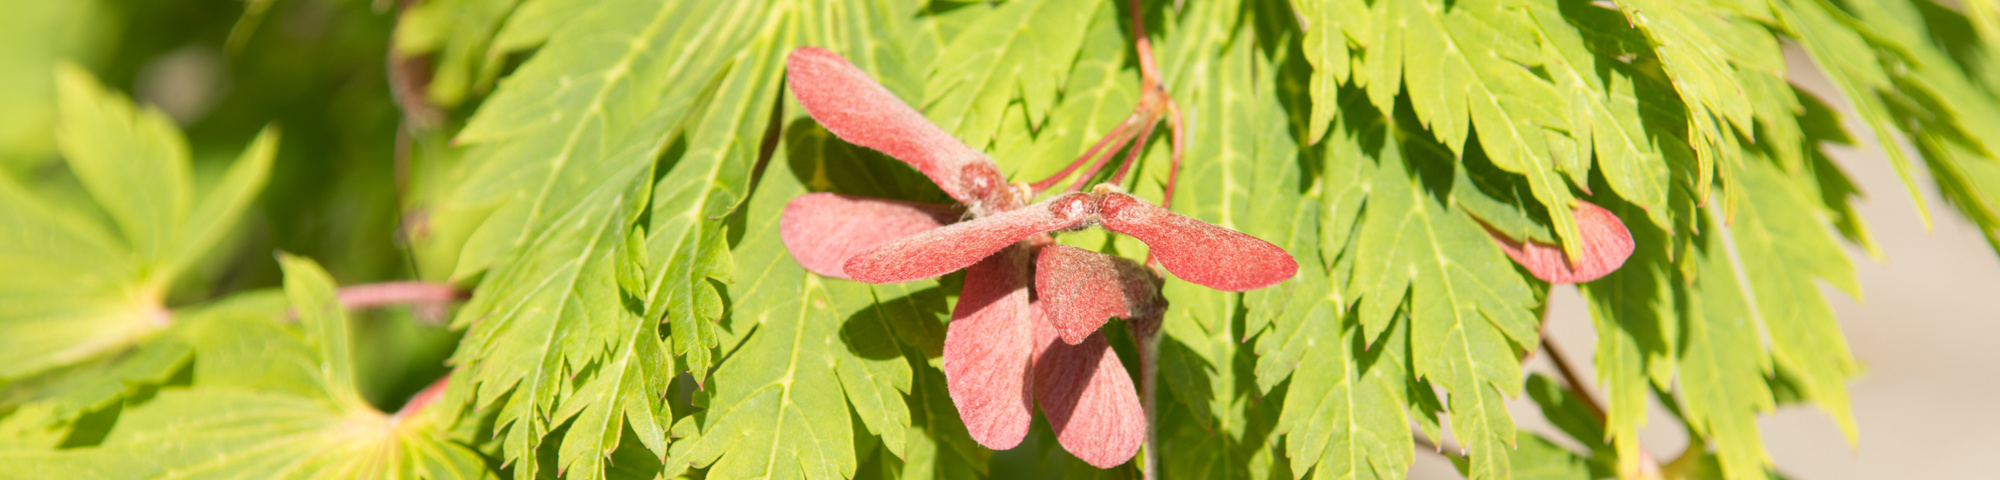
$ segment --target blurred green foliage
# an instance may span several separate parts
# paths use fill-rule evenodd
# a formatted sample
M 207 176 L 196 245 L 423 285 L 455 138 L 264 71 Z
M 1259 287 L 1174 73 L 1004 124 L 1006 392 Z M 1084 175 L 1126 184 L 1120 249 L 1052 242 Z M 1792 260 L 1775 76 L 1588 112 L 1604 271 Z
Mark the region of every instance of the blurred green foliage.
M 257 1 L 269 7 L 257 17 L 243 0 L 77 0 L 54 2 L 10 2 L 7 15 L 0 15 L 0 106 L 0 163 L 26 187 L 67 204 L 88 204 L 86 194 L 55 152 L 55 66 L 64 60 L 85 66 L 109 87 L 161 111 L 186 133 L 193 174 L 201 186 L 213 183 L 243 148 L 267 124 L 283 125 L 285 133 L 261 196 L 224 245 L 209 251 L 168 296 L 168 305 L 195 304 L 240 291 L 277 286 L 281 275 L 270 253 L 280 250 L 321 260 L 341 284 L 413 278 L 416 264 L 401 241 L 397 174 L 399 111 L 390 94 L 385 61 L 395 18 L 367 1 Z M 357 315 L 356 331 L 364 393 L 375 404 L 393 407 L 444 372 L 443 361 L 458 337 L 432 321 L 413 323 L 410 309 L 386 309 Z M 409 148 L 404 163 L 420 162 L 422 148 Z M 243 37 L 231 49 L 232 32 Z

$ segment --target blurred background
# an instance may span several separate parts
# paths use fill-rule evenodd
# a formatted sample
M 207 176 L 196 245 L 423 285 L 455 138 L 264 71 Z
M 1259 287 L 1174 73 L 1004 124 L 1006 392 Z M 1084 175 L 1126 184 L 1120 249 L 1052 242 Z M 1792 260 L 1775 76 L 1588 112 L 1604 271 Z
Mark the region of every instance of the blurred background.
M 397 132 L 402 120 L 392 100 L 386 65 L 393 19 L 388 1 L 348 0 L 9 1 L 0 18 L 0 167 L 23 179 L 51 179 L 35 188 L 65 191 L 49 127 L 53 113 L 52 66 L 60 59 L 78 62 L 113 87 L 161 109 L 187 130 L 199 174 L 215 175 L 267 121 L 285 128 L 276 169 L 239 246 L 221 248 L 204 269 L 217 289 L 175 293 L 181 303 L 277 284 L 278 272 L 268 253 L 278 249 L 316 258 L 343 284 L 443 275 L 419 270 L 404 255 L 398 204 L 410 194 L 381 179 L 398 176 L 398 148 L 412 148 Z M 1994 478 L 1988 458 L 2000 448 L 2000 413 L 2000 298 L 2000 262 L 1978 233 L 1939 197 L 1927 179 L 1921 180 L 1934 223 L 1926 233 L 1915 207 L 1870 135 L 1855 135 L 1857 145 L 1830 151 L 1869 196 L 1859 209 L 1885 254 L 1879 260 L 1850 248 L 1866 298 L 1856 299 L 1825 287 L 1865 373 L 1850 385 L 1862 440 L 1850 447 L 1828 416 L 1810 408 L 1787 408 L 1762 420 L 1767 446 L 1781 473 L 1799 479 Z M 415 320 L 408 310 L 388 309 L 371 312 L 356 325 L 366 395 L 379 405 L 392 405 L 440 374 L 456 336 L 440 327 Z M 1594 335 L 1585 305 L 1573 288 L 1557 288 L 1552 297 L 1549 332 L 1588 377 Z M 1657 406 L 1642 441 L 1655 458 L 1671 459 L 1685 447 L 1686 437 Z M 1793 80 L 1831 105 L 1845 104 L 1801 52 L 1791 51 Z M 1413 478 L 1457 478 L 1457 474 L 1440 455 L 1419 455 Z M 1523 428 L 1554 433 L 1524 398 L 1511 406 Z M 1529 367 L 1554 376 L 1545 355 L 1536 357 Z M 1849 132 L 1864 131 L 1857 119 L 1849 116 Z
M 5 2 L 0 12 L 0 168 L 54 198 L 87 198 L 56 154 L 51 124 L 55 109 L 53 67 L 60 60 L 85 66 L 110 88 L 163 111 L 186 132 L 197 179 L 216 178 L 265 124 L 278 124 L 284 133 L 267 188 L 240 226 L 239 244 L 218 246 L 168 299 L 169 305 L 187 305 L 246 289 L 275 287 L 281 278 L 271 253 L 280 250 L 317 259 L 342 285 L 417 277 L 399 239 L 398 182 L 384 181 L 396 175 L 400 113 L 392 100 L 385 64 L 394 20 L 390 3 L 365 0 L 23 0 Z M 411 310 L 392 308 L 361 313 L 355 326 L 365 396 L 379 407 L 394 407 L 439 376 L 457 337 L 437 324 L 413 321 Z

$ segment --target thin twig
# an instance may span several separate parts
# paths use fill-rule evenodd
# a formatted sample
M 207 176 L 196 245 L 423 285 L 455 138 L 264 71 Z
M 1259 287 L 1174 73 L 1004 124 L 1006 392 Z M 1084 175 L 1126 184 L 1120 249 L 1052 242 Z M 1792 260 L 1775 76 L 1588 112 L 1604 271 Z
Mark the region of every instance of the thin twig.
M 1157 480 L 1159 476 L 1159 444 L 1157 430 L 1157 363 L 1159 336 L 1156 328 L 1153 334 L 1139 340 L 1140 346 L 1139 359 L 1140 367 L 1142 408 L 1145 417 L 1146 433 L 1143 449 L 1144 455 L 1144 466 L 1141 477 L 1146 480 Z
M 1109 132 L 1081 156 L 1063 169 L 1051 176 L 1030 185 L 1032 191 L 1038 193 L 1044 191 L 1058 183 L 1061 179 L 1065 178 L 1095 157 L 1108 146 L 1110 151 L 1114 152 L 1122 147 L 1124 140 L 1128 138 L 1131 122 L 1129 117 L 1127 121 L 1122 122 Z M 1086 180 L 1091 175 L 1085 175 Z
M 1125 161 L 1108 181 L 1114 185 L 1122 185 L 1127 174 L 1140 159 L 1140 155 L 1158 123 L 1157 119 L 1145 125 L 1131 146 Z
M 1604 409 L 1589 391 L 1586 383 L 1570 364 L 1567 357 L 1557 347 L 1551 338 L 1545 335 L 1542 339 L 1543 348 L 1547 353 L 1550 360 L 1560 373 L 1572 394 L 1582 399 L 1599 423 L 1604 423 L 1607 417 Z
M 1143 19 L 1144 15 L 1140 0 L 1129 0 L 1129 11 L 1135 39 L 1135 48 L 1138 53 L 1142 76 L 1142 81 L 1154 85 L 1158 85 L 1160 74 L 1153 57 Z
M 1574 367 L 1570 364 L 1569 359 L 1544 331 L 1541 336 L 1543 351 L 1547 352 L 1549 359 L 1556 367 L 1570 393 L 1580 399 L 1590 411 L 1599 426 L 1609 429 L 1608 417 L 1605 409 L 1590 392 L 1589 383 L 1583 380 Z M 1636 465 L 1622 463 L 1619 467 L 1621 476 L 1628 478 L 1660 478 L 1661 466 L 1642 445 L 1638 445 L 1638 438 L 1629 438 L 1630 443 L 1637 452 Z M 1636 466 L 1637 471 L 1621 471 Z
M 1067 191 L 1081 191 L 1116 155 L 1130 141 L 1130 151 L 1109 180 L 1113 184 L 1121 184 L 1137 162 L 1154 129 L 1164 116 L 1171 113 L 1169 121 L 1173 137 L 1171 142 L 1173 163 L 1169 171 L 1166 203 L 1170 203 L 1173 186 L 1185 145 L 1183 123 L 1176 103 L 1166 91 L 1145 30 L 1143 9 L 1139 0 L 1129 0 L 1128 12 L 1131 18 L 1134 44 L 1141 71 L 1141 97 L 1132 114 L 1123 120 L 1080 157 L 1050 177 L 1030 184 L 1029 188 L 1034 193 L 1044 192 L 1082 167 L 1083 171 Z

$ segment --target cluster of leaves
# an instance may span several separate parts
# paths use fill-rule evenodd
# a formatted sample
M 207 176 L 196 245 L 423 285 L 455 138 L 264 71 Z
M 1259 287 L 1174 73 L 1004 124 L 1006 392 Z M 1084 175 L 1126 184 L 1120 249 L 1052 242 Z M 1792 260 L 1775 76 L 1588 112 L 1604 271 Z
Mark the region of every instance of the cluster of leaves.
M 1154 456 L 1105 472 L 1065 456 L 1044 423 L 1013 451 L 983 450 L 960 423 L 939 368 L 946 321 L 963 276 L 875 286 L 810 274 L 788 256 L 778 226 L 787 201 L 813 191 L 943 203 L 947 196 L 904 164 L 833 138 L 783 92 L 784 55 L 802 45 L 837 51 L 954 136 L 995 158 L 1011 181 L 1052 175 L 1125 118 L 1141 95 L 1125 1 L 769 0 L 419 0 L 382 15 L 329 1 L 187 2 L 187 9 L 230 11 L 200 39 L 276 63 L 243 62 L 237 97 L 191 128 L 198 154 L 165 114 L 136 106 L 57 58 L 78 58 L 118 84 L 139 69 L 141 53 L 92 54 L 87 39 L 3 42 L 8 52 L 43 44 L 47 50 L 0 58 L 24 105 L 0 127 L 0 428 L 0 470 L 41 477 L 220 477 L 923 478 L 1162 472 L 1169 477 L 1402 478 L 1424 441 L 1462 446 L 1449 452 L 1470 478 L 1643 476 L 1760 479 L 1772 470 L 1755 419 L 1784 403 L 1815 404 L 1855 439 L 1845 382 L 1858 371 L 1818 284 L 1860 294 L 1843 242 L 1874 248 L 1852 205 L 1859 193 L 1821 148 L 1850 142 L 1831 106 L 1789 81 L 1787 43 L 1831 79 L 1916 193 L 1919 159 L 1946 199 L 2000 247 L 2000 108 L 2000 11 L 1988 0 L 1947 7 L 1930 0 L 1200 0 L 1138 3 L 1166 85 L 1190 132 L 1174 210 L 1273 242 L 1300 260 L 1298 277 L 1262 291 L 1227 293 L 1169 278 L 1158 361 Z M 1583 198 L 1624 218 L 1638 248 L 1619 271 L 1580 286 L 1598 331 L 1589 386 L 1523 375 L 1520 359 L 1539 350 L 1542 304 L 1551 287 L 1509 262 L 1493 235 L 1580 248 L 1571 204 Z M 402 408 L 366 378 L 370 343 L 334 302 L 334 277 L 353 282 L 401 276 L 449 281 L 473 293 L 450 324 L 461 333 L 440 386 Z M 348 18 L 335 30 L 375 39 L 359 57 L 256 31 L 265 18 Z M 1637 441 L 1650 401 L 1665 405 L 1693 438 L 1689 451 L 1656 464 Z M 1128 192 L 1161 203 L 1170 171 L 1165 139 L 1143 144 Z M 372 151 L 375 176 L 316 183 L 323 151 Z M 1518 432 L 1503 403 L 1526 393 L 1568 440 Z M 1145 243 L 1087 230 L 1058 236 L 1059 243 L 1144 260 Z M 96 2 L 44 2 L 13 18 L 88 25 Z M 132 43 L 158 42 L 165 19 L 131 15 Z M 268 119 L 282 119 L 307 152 L 282 155 Z M 317 88 L 344 92 L 303 113 L 277 114 Z M 367 65 L 366 89 L 327 79 L 349 65 Z M 1105 329 L 1124 364 L 1139 366 L 1131 337 Z M 335 276 L 296 256 L 268 261 L 271 245 L 321 258 Z

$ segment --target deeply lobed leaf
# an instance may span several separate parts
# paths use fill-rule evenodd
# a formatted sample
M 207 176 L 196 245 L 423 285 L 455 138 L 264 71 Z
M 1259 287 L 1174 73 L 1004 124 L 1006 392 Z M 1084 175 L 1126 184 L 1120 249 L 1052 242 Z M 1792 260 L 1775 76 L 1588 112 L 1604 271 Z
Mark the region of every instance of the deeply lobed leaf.
M 165 298 L 182 275 L 226 237 L 265 185 L 277 145 L 277 130 L 267 127 L 204 194 L 195 195 L 185 139 L 167 118 L 155 110 L 135 107 L 130 100 L 106 89 L 81 67 L 65 64 L 57 70 L 59 101 L 58 145 L 72 171 L 117 230 L 107 230 L 87 213 L 93 207 L 65 205 L 39 194 L 5 174 L 0 178 L 0 243 L 0 291 L 0 365 L 0 385 L 47 373 L 7 394 L 6 404 L 28 396 L 55 400 L 64 417 L 115 399 L 129 387 L 95 382 L 74 383 L 54 369 L 90 362 L 93 366 L 79 372 L 97 372 L 106 367 L 152 371 L 119 373 L 158 382 L 170 373 L 156 370 L 185 360 L 185 346 L 148 349 L 142 358 L 164 362 L 156 365 L 125 364 L 106 355 L 142 347 L 176 322 Z M 98 391 L 86 395 L 72 386 Z
M 1017 98 L 1026 123 L 1039 125 L 1049 112 L 1081 46 L 1092 15 L 1110 6 L 1104 0 L 1029 0 L 1002 4 L 967 24 L 937 52 L 937 63 L 932 65 L 922 104 L 939 125 L 976 148 L 984 148 L 996 135 Z
M 121 412 L 117 426 L 97 446 L 49 451 L 0 451 L 0 462 L 10 465 L 10 473 L 52 478 L 262 478 L 285 479 L 392 478 L 480 479 L 494 476 L 478 453 L 449 439 L 447 432 L 453 419 L 439 414 L 444 409 L 410 408 L 393 415 L 377 411 L 358 396 L 346 317 L 337 302 L 330 277 L 313 262 L 299 257 L 281 256 L 288 298 L 299 317 L 303 337 L 276 325 L 286 315 L 283 302 L 260 302 L 255 298 L 230 299 L 196 320 L 189 334 L 208 363 L 195 371 L 196 385 L 163 388 L 156 396 Z
M 1452 430 L 1471 455 L 1473 478 L 1505 478 L 1510 468 L 1504 452 L 1513 448 L 1514 424 L 1502 405 L 1503 397 L 1518 394 L 1520 374 L 1516 345 L 1534 345 L 1537 322 L 1529 311 L 1536 295 L 1493 247 L 1479 225 L 1451 203 L 1442 203 L 1413 176 L 1419 171 L 1450 162 L 1419 141 L 1386 143 L 1366 157 L 1346 161 L 1375 161 L 1378 168 L 1352 254 L 1357 260 L 1349 285 L 1360 299 L 1360 323 L 1366 339 L 1380 335 L 1401 308 L 1407 308 L 1411 324 L 1413 374 L 1437 384 L 1449 393 Z M 1361 127 L 1364 138 L 1380 134 L 1367 132 L 1378 127 Z

